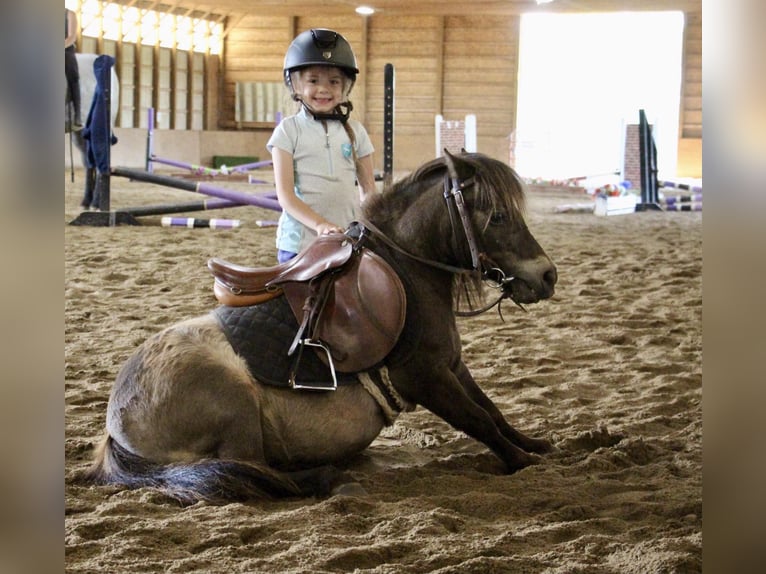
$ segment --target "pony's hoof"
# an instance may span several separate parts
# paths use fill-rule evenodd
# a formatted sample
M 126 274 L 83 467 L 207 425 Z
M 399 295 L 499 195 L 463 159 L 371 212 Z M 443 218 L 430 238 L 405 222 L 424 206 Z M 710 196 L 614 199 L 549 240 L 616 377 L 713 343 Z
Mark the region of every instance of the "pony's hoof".
M 523 449 L 529 452 L 539 454 L 546 454 L 551 453 L 556 451 L 557 449 L 553 443 L 545 439 L 531 439 L 528 448 Z
M 368 494 L 361 484 L 357 482 L 348 482 L 340 485 L 332 489 L 331 493 L 332 495 L 347 496 L 365 496 Z
M 506 463 L 508 474 L 512 474 L 527 467 L 543 463 L 546 460 L 541 456 L 536 454 L 524 453 L 525 456 L 518 458 L 511 463 Z

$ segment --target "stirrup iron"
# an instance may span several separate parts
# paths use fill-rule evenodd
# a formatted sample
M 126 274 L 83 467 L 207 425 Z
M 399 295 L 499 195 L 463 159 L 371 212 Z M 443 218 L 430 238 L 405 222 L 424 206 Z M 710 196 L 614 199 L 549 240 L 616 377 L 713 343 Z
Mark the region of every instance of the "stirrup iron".
M 318 390 L 325 391 L 335 391 L 337 388 L 337 379 L 332 356 L 328 347 L 320 341 L 305 338 L 300 340 L 297 350 L 298 352 L 294 363 L 290 372 L 289 381 L 291 388 L 296 389 Z M 315 347 L 322 350 L 326 355 L 332 378 L 332 385 L 308 382 L 301 382 L 296 380 L 296 375 L 298 371 L 303 352 L 305 347 Z

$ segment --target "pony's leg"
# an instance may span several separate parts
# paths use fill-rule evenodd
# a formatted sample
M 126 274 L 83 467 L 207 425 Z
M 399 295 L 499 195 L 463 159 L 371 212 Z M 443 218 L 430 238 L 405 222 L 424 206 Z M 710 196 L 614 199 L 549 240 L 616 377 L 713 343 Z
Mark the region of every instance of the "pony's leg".
M 526 451 L 543 454 L 553 451 L 554 447 L 548 440 L 529 437 L 517 430 L 508 423 L 501 412 L 487 395 L 483 391 L 475 381 L 465 363 L 461 360 L 455 373 L 463 388 L 470 398 L 490 415 L 501 432 L 505 436 L 514 444 Z
M 134 453 L 154 462 L 162 464 L 193 461 L 202 458 L 214 458 L 264 462 L 264 456 L 259 389 L 254 383 L 242 359 L 235 354 L 212 317 L 204 316 L 183 323 L 152 336 L 125 363 L 117 376 L 107 409 L 107 429 L 109 434 Z
M 510 473 L 541 461 L 537 455 L 526 452 L 517 446 L 502 432 L 489 412 L 476 403 L 452 371 L 445 366 L 437 370 L 421 370 L 429 375 L 413 377 L 412 372 L 391 373 L 392 381 L 410 381 L 402 384 L 401 388 L 407 386 L 406 396 L 431 411 L 454 427 L 488 446 L 505 464 Z

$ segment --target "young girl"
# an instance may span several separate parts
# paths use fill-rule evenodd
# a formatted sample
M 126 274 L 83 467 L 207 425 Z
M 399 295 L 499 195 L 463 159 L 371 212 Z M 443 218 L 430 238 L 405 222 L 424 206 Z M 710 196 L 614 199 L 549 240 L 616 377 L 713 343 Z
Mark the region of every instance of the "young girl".
M 353 51 L 343 36 L 328 29 L 312 29 L 297 36 L 288 49 L 284 64 L 284 79 L 293 99 L 301 104 L 301 110 L 295 115 L 284 118 L 272 135 L 266 146 L 272 155 L 278 201 L 283 210 L 278 222 L 276 243 L 279 263 L 289 260 L 321 234 L 342 233 L 350 222 L 358 219 L 361 202 L 376 191 L 373 170 L 373 147 L 366 131 L 360 122 L 349 118 L 352 107 L 348 97 L 359 71 Z

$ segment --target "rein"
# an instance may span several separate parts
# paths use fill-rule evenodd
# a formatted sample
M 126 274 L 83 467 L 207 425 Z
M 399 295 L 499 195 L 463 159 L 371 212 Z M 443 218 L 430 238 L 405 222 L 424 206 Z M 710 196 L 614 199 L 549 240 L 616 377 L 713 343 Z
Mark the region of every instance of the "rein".
M 376 226 L 362 217 L 361 222 L 364 227 L 374 232 L 376 238 L 380 239 L 386 245 L 409 258 L 429 266 L 452 273 L 463 273 L 470 270 L 427 259 L 414 254 L 401 247 L 397 244 Z
M 450 216 L 450 222 L 454 233 L 456 225 L 455 209 L 459 214 L 459 219 L 462 225 L 464 233 L 468 241 L 472 262 L 472 268 L 459 267 L 424 258 L 409 252 L 397 244 L 377 227 L 366 219 L 361 219 L 361 223 L 372 231 L 388 246 L 407 257 L 429 266 L 452 273 L 464 273 L 480 269 L 480 258 L 477 245 L 463 199 L 462 190 L 475 184 L 474 177 L 461 183 L 457 174 L 450 174 L 450 178 L 445 176 L 444 183 L 445 190 L 444 195 Z M 451 177 L 453 185 L 452 190 L 448 187 Z

